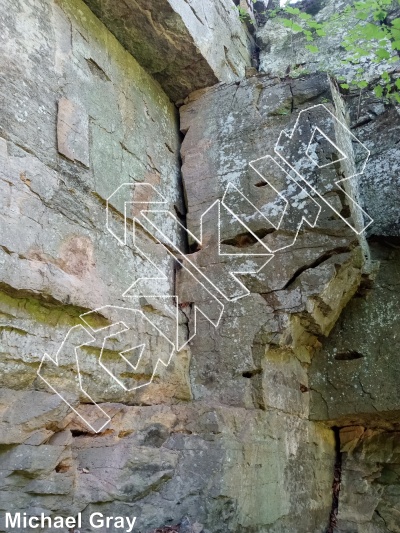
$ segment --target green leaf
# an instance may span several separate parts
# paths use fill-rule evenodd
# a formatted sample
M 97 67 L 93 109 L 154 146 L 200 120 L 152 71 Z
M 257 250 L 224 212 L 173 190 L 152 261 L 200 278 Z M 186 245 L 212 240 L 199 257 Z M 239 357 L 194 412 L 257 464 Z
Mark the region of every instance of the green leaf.
M 397 78 L 395 82 L 395 85 L 397 89 L 400 89 L 400 78 Z
M 305 21 L 312 19 L 312 16 L 311 15 L 307 13 L 302 12 L 299 14 L 299 18 L 303 19 L 301 20 L 307 20 Z
M 310 52 L 314 53 L 318 53 L 319 52 L 319 48 L 317 46 L 311 45 L 307 45 L 305 46 Z
M 400 18 L 397 18 L 393 20 L 392 23 L 391 23 L 394 28 L 396 28 L 400 29 Z M 399 2 L 400 4 L 400 1 Z
M 386 50 L 383 48 L 376 50 L 375 54 L 378 58 L 383 60 L 388 59 L 391 57 L 390 53 Z
M 340 83 L 340 87 L 344 89 L 349 89 L 349 84 L 345 83 L 341 84 Z
M 392 98 L 393 96 L 397 102 L 400 103 L 400 94 L 397 92 L 396 92 L 392 94 Z
M 363 88 L 364 88 L 368 87 L 368 83 L 365 81 L 361 81 L 357 83 L 357 86 L 362 89 Z
M 383 10 L 378 10 L 380 11 L 376 11 L 373 15 L 374 20 L 378 21 L 382 21 L 386 18 L 387 14 L 387 12 Z
M 299 25 L 295 23 L 293 23 L 291 29 L 296 32 L 302 32 L 303 30 L 303 28 Z
M 374 91 L 375 95 L 379 98 L 383 96 L 383 87 L 379 85 L 378 85 L 374 87 Z
M 387 36 L 386 32 L 380 27 L 377 26 L 371 23 L 367 23 L 363 28 L 363 38 L 367 40 L 378 40 L 386 38 Z
M 322 24 L 319 23 L 315 21 L 309 21 L 308 24 L 308 26 L 314 29 L 322 29 Z
M 316 32 L 318 36 L 326 36 L 326 32 L 325 31 L 321 29 L 317 29 Z
M 392 42 L 392 46 L 391 44 L 393 50 L 400 50 L 400 40 Z
M 289 6 L 287 6 L 286 8 L 285 6 L 285 11 L 290 14 L 296 15 L 300 14 L 300 9 L 296 8 L 293 8 Z
M 388 82 L 390 79 L 390 75 L 389 77 L 388 71 L 387 73 L 386 71 L 381 74 L 381 78 L 386 82 Z
M 286 19 L 282 19 L 283 26 L 287 27 L 296 32 L 302 32 L 303 30 L 303 28 L 297 24 L 290 20 Z
M 391 28 L 390 34 L 390 38 L 394 39 L 395 40 L 400 40 L 400 29 L 396 28 Z

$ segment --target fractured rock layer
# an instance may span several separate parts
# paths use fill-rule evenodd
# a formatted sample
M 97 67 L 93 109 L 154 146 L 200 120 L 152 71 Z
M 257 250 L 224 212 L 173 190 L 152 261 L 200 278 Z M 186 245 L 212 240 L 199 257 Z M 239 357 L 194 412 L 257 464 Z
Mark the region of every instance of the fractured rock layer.
M 0 187 L 0 369 L 0 531 L 5 531 L 4 511 L 70 516 L 82 512 L 85 532 L 89 513 L 137 516 L 137 530 L 149 533 L 163 526 L 193 524 L 191 533 L 323 533 L 335 522 L 342 533 L 398 531 L 398 385 L 396 360 L 397 240 L 375 238 L 371 264 L 365 239 L 356 234 L 365 221 L 352 199 L 361 198 L 369 214 L 376 195 L 375 179 L 386 156 L 396 159 L 397 109 L 349 95 L 350 122 L 374 156 L 366 181 L 354 180 L 342 189 L 336 182 L 359 169 L 364 152 L 345 127 L 346 107 L 335 83 L 322 73 L 284 80 L 268 75 L 243 76 L 251 61 L 252 43 L 230 0 L 210 2 L 185 1 L 3 0 L 4 15 L 0 20 L 5 53 L 1 56 Z M 378 216 L 379 234 L 396 236 L 396 203 L 391 199 L 388 217 Z M 177 338 L 192 341 L 164 366 L 177 325 Z M 141 209 L 150 209 L 161 197 L 168 214 L 144 221 Z M 98 419 L 99 409 L 112 420 L 97 433 L 86 422 Z M 172 297 L 176 291 L 180 302 L 177 319 L 167 300 L 150 296 Z M 214 318 L 224 308 L 217 327 L 195 310 L 196 305 Z M 130 321 L 133 339 L 117 328 L 123 320 Z M 142 338 L 151 349 L 139 366 Z M 390 125 L 395 124 L 383 143 L 375 135 Z M 49 354 L 41 369 L 47 383 L 36 374 L 44 354 Z M 361 332 L 374 327 L 375 344 Z M 171 214 L 187 227 L 177 232 Z M 185 98 L 179 114 L 172 103 Z M 382 176 L 389 189 L 396 180 Z M 262 65 L 269 59 L 262 49 Z M 298 175 L 306 172 L 307 185 Z M 71 410 L 55 391 L 68 400 Z

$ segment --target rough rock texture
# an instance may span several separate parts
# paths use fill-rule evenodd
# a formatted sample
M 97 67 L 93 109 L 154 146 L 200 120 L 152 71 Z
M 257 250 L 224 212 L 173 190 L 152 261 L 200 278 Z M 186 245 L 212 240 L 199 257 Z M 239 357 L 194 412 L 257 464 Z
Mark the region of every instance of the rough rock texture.
M 339 495 L 338 532 L 376 532 L 399 531 L 400 502 L 399 485 L 399 431 L 400 427 L 398 342 L 399 262 L 400 257 L 396 240 L 387 238 L 371 242 L 372 256 L 379 266 L 374 283 L 362 286 L 358 295 L 349 303 L 320 352 L 315 355 L 310 368 L 309 382 L 311 391 L 310 417 L 317 420 L 329 419 L 329 425 L 340 427 L 341 471 L 342 482 Z
M 17 1 L 8 7 L 1 32 L 7 54 L 2 56 L 2 89 L 4 108 L 1 124 L 1 177 L 2 181 L 1 260 L 1 276 L 2 386 L 21 389 L 40 386 L 36 374 L 39 359 L 46 353 L 54 355 L 70 327 L 76 324 L 82 312 L 107 305 L 136 304 L 133 300 L 122 296 L 136 278 L 148 274 L 146 260 L 132 256 L 132 245 L 123 248 L 106 232 L 104 202 L 121 183 L 146 181 L 156 186 L 168 201 L 169 210 L 183 210 L 179 182 L 179 141 L 175 110 L 160 87 L 117 42 L 84 4 L 69 1 L 55 4 L 39 0 L 31 5 Z M 169 386 L 164 382 L 151 401 L 148 390 L 135 394 L 152 403 L 158 397 L 191 398 L 184 370 L 188 363 L 188 352 L 183 352 L 176 360 L 176 372 Z M 149 253 L 168 275 L 163 288 L 166 294 L 171 293 L 173 285 L 173 264 L 166 253 L 144 235 L 139 235 L 140 247 Z M 117 400 L 122 392 L 107 372 L 101 372 L 97 387 L 88 386 L 94 400 Z M 83 373 L 97 373 L 97 358 L 102 341 L 100 337 L 81 357 Z M 115 348 L 110 354 L 118 373 L 125 372 L 125 365 Z M 105 325 L 110 317 L 104 309 L 94 318 Z M 63 363 L 67 372 L 75 365 L 71 359 Z M 67 380 L 66 387 L 77 388 L 73 381 Z M 121 225 L 116 211 L 116 223 Z M 115 202 L 115 210 L 122 207 Z
M 353 132 L 371 152 L 369 161 L 359 182 L 359 200 L 374 221 L 367 230 L 372 260 L 369 276 L 364 278 L 359 289 L 344 311 L 327 339 L 321 341 L 323 347 L 315 352 L 309 372 L 310 402 L 310 419 L 325 420 L 329 426 L 337 428 L 337 453 L 330 531 L 370 533 L 399 531 L 400 513 L 400 499 L 398 479 L 399 383 L 398 346 L 399 259 L 398 248 L 400 203 L 397 191 L 399 187 L 399 107 L 377 99 L 370 90 L 383 70 L 389 71 L 394 78 L 398 77 L 398 63 L 376 64 L 368 57 L 363 59 L 369 88 L 364 91 L 350 91 L 342 97 L 347 107 L 347 119 Z M 339 63 L 348 54 L 340 45 L 351 22 L 337 25 L 328 38 L 317 39 L 319 54 L 312 54 L 304 48 L 306 43 L 301 35 L 295 35 L 271 19 L 258 33 L 261 50 L 260 57 L 261 69 L 271 75 L 301 77 L 303 73 L 323 70 L 352 79 L 357 67 Z M 342 5 L 325 1 L 316 5 L 317 19 L 325 19 Z M 395 11 L 389 17 L 399 16 Z
M 68 516 L 83 512 L 85 533 L 92 531 L 86 520 L 91 512 L 137 516 L 137 532 L 221 533 L 330 533 L 335 522 L 342 533 L 387 533 L 399 531 L 398 384 L 396 369 L 398 278 L 397 239 L 374 239 L 372 264 L 365 239 L 356 234 L 369 219 L 351 202 L 360 196 L 371 204 L 385 153 L 396 161 L 397 110 L 392 107 L 349 95 L 349 120 L 374 153 L 368 184 L 356 178 L 341 188 L 335 181 L 357 171 L 363 162 L 364 150 L 339 123 L 346 122 L 346 107 L 336 85 L 324 73 L 283 80 L 266 75 L 242 78 L 250 59 L 247 35 L 228 1 L 90 2 L 93 12 L 80 0 L 1 0 L 1 53 L 0 177 L 0 530 L 4 532 L 4 511 Z M 164 214 L 135 226 L 135 243 L 128 232 L 124 245 L 124 202 L 141 202 L 126 210 L 127 223 L 161 197 L 190 235 Z M 178 337 L 192 342 L 173 357 L 167 369 L 157 363 L 169 354 L 175 323 L 169 302 L 149 295 L 168 296 L 179 294 Z M 397 214 L 394 199 L 372 233 L 395 235 Z M 98 433 L 82 421 L 98 419 L 99 409 L 112 420 Z M 190 94 L 178 114 L 171 101 L 219 80 L 229 81 Z M 150 350 L 139 366 L 138 338 L 145 338 Z M 376 345 L 356 329 L 376 327 Z M 93 334 L 90 344 L 80 316 L 84 313 Z M 154 371 L 153 384 L 133 391 L 123 390 L 148 381 Z M 127 321 L 133 336 L 116 329 L 120 321 Z M 394 126 L 384 142 L 376 139 L 389 125 Z M 48 354 L 41 368 L 48 383 L 36 375 L 44 353 Z M 294 135 L 281 138 L 277 153 L 274 148 L 282 129 Z M 213 320 L 224 307 L 217 328 L 195 306 Z M 106 229 L 106 207 L 108 198 L 109 226 L 120 242 Z M 346 355 L 332 364 L 333 349 Z M 49 386 L 63 393 L 74 412 Z M 129 313 L 108 305 L 135 307 Z M 346 365 L 352 365 L 352 374 L 339 372 Z M 297 174 L 306 172 L 307 186 Z M 194 284 L 193 272 L 204 285 Z M 388 177 L 388 191 L 396 180 Z M 159 280 L 155 266 L 165 275 Z
M 355 135 L 362 141 L 371 152 L 371 158 L 360 182 L 361 203 L 374 221 L 374 225 L 368 230 L 368 234 L 396 236 L 400 230 L 400 204 L 399 195 L 389 193 L 399 188 L 399 163 L 400 153 L 398 145 L 400 119 L 398 106 L 387 106 L 370 91 L 360 92 L 355 89 L 344 97 L 348 106 L 349 120 Z M 338 20 L 331 26 L 327 37 L 316 37 L 314 44 L 319 49 L 319 53 L 313 53 L 306 49 L 307 42 L 302 33 L 294 33 L 276 19 L 270 19 L 257 32 L 257 41 L 260 47 L 260 70 L 271 76 L 284 77 L 288 75 L 295 78 L 311 72 L 325 71 L 336 77 L 344 76 L 347 82 L 356 76 L 357 65 L 344 64 L 340 61 L 345 58 L 351 58 L 351 53 L 342 48 L 341 43 L 346 36 L 347 28 L 352 27 L 361 21 L 347 17 Z M 369 56 L 362 58 L 365 79 L 372 87 L 384 71 L 389 72 L 394 79 L 398 77 L 400 68 L 399 62 L 390 62 L 381 61 L 377 63 Z M 319 21 L 327 20 L 333 13 L 337 13 L 348 4 L 349 0 L 334 2 L 324 0 L 320 2 L 312 2 L 311 7 L 315 6 L 314 12 L 308 5 L 308 11 L 313 13 Z M 390 20 L 400 16 L 399 9 L 395 2 L 389 16 Z
M 84 0 L 125 47 L 154 78 L 159 81 L 165 91 L 174 102 L 185 97 L 194 90 L 213 85 L 219 81 L 228 81 L 245 76 L 245 68 L 250 66 L 254 45 L 249 34 L 240 22 L 232 0 L 144 0 Z
M 399 521 L 400 511 L 399 501 L 400 437 L 399 427 L 395 430 L 388 431 L 382 428 L 372 429 L 366 429 L 361 426 L 354 426 L 341 429 L 340 435 L 342 458 L 342 478 L 337 528 L 337 532 L 382 533 L 400 531 Z
M 275 230 L 260 217 L 249 221 L 250 226 L 263 243 L 274 246 L 283 240 L 289 247 L 277 253 L 257 276 L 242 276 L 242 280 L 251 291 L 251 295 L 232 303 L 226 303 L 221 323 L 217 330 L 205 319 L 197 320 L 197 334 L 190 345 L 194 356 L 190 369 L 193 398 L 197 399 L 265 410 L 266 421 L 275 412 L 280 412 L 283 421 L 289 412 L 302 425 L 309 416 L 309 387 L 307 369 L 311 357 L 320 344 L 316 336 L 328 334 L 343 308 L 357 289 L 362 275 L 362 249 L 355 233 L 325 206 L 314 229 L 303 227 L 294 243 L 290 230 Z M 202 211 L 214 201 L 223 198 L 228 183 L 233 183 L 263 212 L 277 201 L 277 192 L 260 189 L 260 180 L 248 166 L 248 162 L 268 155 L 275 156 L 273 148 L 282 129 L 294 127 L 292 116 L 305 107 L 323 102 L 341 117 L 341 110 L 335 108 L 335 91 L 326 76 L 313 76 L 283 83 L 261 76 L 248 79 L 236 84 L 225 85 L 194 94 L 181 109 L 181 126 L 185 136 L 182 146 L 183 166 L 183 180 L 188 208 L 187 219 L 188 229 L 198 236 Z M 221 242 L 233 253 L 260 252 L 260 245 L 252 235 L 240 233 L 238 225 L 222 218 L 220 233 Z M 219 261 L 211 281 L 222 283 L 226 273 L 223 259 L 215 257 L 215 245 L 205 224 L 202 244 L 189 257 L 208 274 L 214 262 Z M 293 506 L 287 517 L 276 516 L 273 527 L 264 522 L 265 531 L 295 530 L 299 517 Z M 313 531 L 324 531 L 328 523 L 326 516 L 319 524 L 317 517 L 326 503 L 319 501 L 318 505 L 307 505 L 307 513 L 316 520 Z M 344 213 L 343 196 L 333 187 L 327 193 L 334 206 L 337 201 Z M 180 272 L 178 279 L 183 286 L 188 282 L 185 272 Z M 301 134 L 307 148 L 309 131 L 303 128 Z M 319 172 L 319 179 L 333 179 L 329 173 Z M 334 171 L 339 176 L 344 170 L 337 164 Z M 276 172 L 269 162 L 267 170 L 276 177 Z M 273 185 L 282 187 L 278 179 Z M 283 189 L 290 198 L 290 189 Z M 303 437 L 299 432 L 299 447 Z M 309 531 L 306 526 L 298 531 Z M 241 207 L 232 204 L 233 209 Z
M 7 473 L 2 485 L 2 507 L 9 510 L 23 508 L 30 514 L 40 507 L 48 512 L 74 514 L 83 511 L 84 532 L 91 531 L 86 522 L 89 513 L 96 511 L 112 515 L 119 514 L 138 517 L 139 531 L 150 531 L 159 526 L 179 523 L 183 516 L 194 517 L 212 532 L 265 530 L 266 525 L 282 517 L 282 525 L 268 530 L 282 533 L 292 528 L 289 512 L 311 505 L 317 508 L 304 522 L 307 530 L 324 531 L 317 525 L 327 519 L 323 508 L 330 505 L 333 436 L 329 430 L 312 426 L 296 417 L 272 413 L 267 417 L 263 411 L 205 405 L 181 406 L 126 407 L 120 404 L 106 405 L 113 413 L 113 421 L 107 431 L 95 437 L 90 434 L 69 415 L 65 419 L 66 407 L 56 396 L 38 392 L 19 392 L 3 389 L 1 398 L 2 414 L 1 430 L 7 436 L 1 456 L 1 469 Z M 25 405 L 34 406 L 29 415 L 20 408 Z M 304 465 L 301 472 L 294 466 L 299 460 Z M 313 473 L 318 464 L 318 474 Z M 282 430 L 286 438 L 282 442 Z
M 268 190 L 260 197 L 260 187 L 254 186 L 255 179 L 260 180 L 248 166 L 248 162 L 273 153 L 272 149 L 282 129 L 289 126 L 287 115 L 309 105 L 310 98 L 315 104 L 330 95 L 331 88 L 326 76 L 316 77 L 280 84 L 261 77 L 251 78 L 238 84 L 218 87 L 196 97 L 181 109 L 181 125 L 186 135 L 182 146 L 183 166 L 183 178 L 188 207 L 187 222 L 190 231 L 198 235 L 201 211 L 224 194 L 227 183 L 233 183 L 262 209 L 262 201 L 277 202 L 276 191 L 268 198 Z M 227 358 L 218 382 L 210 386 L 222 398 L 228 398 L 226 389 L 230 382 L 223 375 L 257 368 L 250 350 L 252 331 L 264 331 L 264 337 L 274 339 L 287 328 L 287 308 L 292 313 L 304 314 L 304 323 L 310 322 L 309 329 L 317 333 L 327 334 L 340 312 L 340 308 L 355 291 L 360 277 L 361 260 L 356 235 L 325 207 L 314 231 L 303 227 L 296 239 L 287 235 L 287 230 L 271 231 L 271 225 L 259 218 L 255 231 L 268 234 L 260 241 L 275 246 L 281 238 L 288 247 L 277 253 L 258 276 L 246 276 L 243 281 L 252 293 L 259 293 L 263 298 L 253 295 L 233 304 L 243 319 L 250 314 L 256 319 L 245 327 L 228 320 L 226 328 L 236 328 L 250 335 L 249 341 L 239 343 L 232 332 L 221 333 L 222 338 L 217 345 Z M 235 230 L 243 231 L 243 227 L 221 221 L 221 239 L 231 253 L 260 253 L 260 245 L 253 241 L 245 242 L 246 236 L 234 234 Z M 204 249 L 189 256 L 201 265 L 211 263 L 212 246 L 203 234 Z M 334 294 L 343 298 L 343 302 L 337 301 L 329 308 L 329 282 L 336 285 Z M 210 335 L 196 336 L 193 344 L 205 342 L 204 351 L 210 351 Z M 272 313 L 270 325 L 261 323 L 268 312 Z M 340 264 L 347 273 L 343 278 L 335 266 Z M 235 382 L 232 386 L 236 397 L 240 390 Z M 195 358 L 193 369 L 199 364 L 199 358 Z M 268 136 L 260 134 L 268 127 Z M 243 386 L 251 390 L 251 385 L 244 382 Z M 217 356 L 214 364 L 220 364 Z M 259 265 L 266 261 L 263 257 Z M 344 283 L 342 291 L 338 288 Z
M 323 343 L 323 349 L 313 360 L 310 371 L 311 401 L 311 417 L 315 419 L 347 419 L 357 415 L 357 419 L 372 418 L 377 411 L 382 416 L 396 419 L 400 410 L 400 371 L 398 358 L 400 325 L 398 311 L 400 276 L 400 254 L 395 244 L 384 240 L 380 242 L 371 242 L 372 256 L 378 263 L 379 267 L 372 287 L 361 288 L 360 293 L 348 305 L 342 314 L 328 339 Z
M 373 225 L 367 230 L 367 235 L 387 236 L 395 237 L 400 235 L 400 203 L 399 196 L 396 192 L 399 188 L 399 164 L 400 152 L 398 144 L 400 132 L 400 106 L 386 105 L 369 92 L 361 96 L 354 94 L 345 97 L 348 107 L 353 133 L 359 138 L 371 152 L 370 158 L 367 166 L 360 181 L 360 193 L 361 203 L 374 221 Z
M 260 70 L 274 76 L 283 76 L 288 74 L 297 75 L 307 72 L 313 72 L 328 71 L 335 76 L 344 76 L 349 80 L 355 77 L 358 66 L 351 64 L 343 64 L 340 60 L 352 58 L 352 52 L 346 50 L 341 44 L 350 28 L 361 21 L 351 13 L 330 23 L 328 38 L 315 36 L 313 44 L 319 48 L 319 53 L 313 53 L 304 46 L 308 44 L 303 33 L 295 33 L 276 18 L 272 17 L 257 31 L 257 41 L 260 45 Z M 352 0 L 340 0 L 334 3 L 329 0 L 322 0 L 309 3 L 305 1 L 298 4 L 302 10 L 314 15 L 316 20 L 320 22 L 328 20 L 334 14 L 341 13 L 347 5 L 352 4 Z M 371 81 L 387 68 L 391 71 L 396 71 L 399 66 L 398 61 L 388 65 L 384 62 L 376 63 L 371 55 L 361 59 L 366 72 L 366 81 Z M 398 7 L 395 2 L 389 12 L 389 18 L 392 19 L 398 16 Z

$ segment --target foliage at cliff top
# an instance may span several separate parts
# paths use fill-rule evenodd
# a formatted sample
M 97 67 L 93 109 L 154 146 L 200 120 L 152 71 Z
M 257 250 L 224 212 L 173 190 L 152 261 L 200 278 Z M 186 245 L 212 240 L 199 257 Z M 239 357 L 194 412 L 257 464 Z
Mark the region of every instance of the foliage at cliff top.
M 393 72 L 394 63 L 398 62 L 400 57 L 400 21 L 399 12 L 400 0 L 363 0 L 351 2 L 340 11 L 336 11 L 325 20 L 306 12 L 299 7 L 288 5 L 266 13 L 270 18 L 274 17 L 285 27 L 296 33 L 302 33 L 307 41 L 306 48 L 313 53 L 318 53 L 319 49 L 315 41 L 324 38 L 328 39 L 338 28 L 348 28 L 341 44 L 347 55 L 341 59 L 342 66 L 349 65 L 355 66 L 356 75 L 351 79 L 341 78 L 341 88 L 346 89 L 357 88 L 361 90 L 367 88 L 369 84 L 366 80 L 366 58 L 375 63 L 385 66 L 380 78 L 373 88 L 376 96 L 385 98 L 400 103 L 400 78 L 396 78 Z

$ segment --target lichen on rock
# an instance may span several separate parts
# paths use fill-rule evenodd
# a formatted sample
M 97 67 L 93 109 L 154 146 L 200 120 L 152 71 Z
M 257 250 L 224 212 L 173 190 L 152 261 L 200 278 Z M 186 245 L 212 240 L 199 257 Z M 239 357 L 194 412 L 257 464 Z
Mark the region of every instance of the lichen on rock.
M 319 57 L 307 55 L 299 37 L 291 49 L 289 33 L 270 20 L 255 33 L 260 55 L 260 71 L 254 68 L 255 42 L 231 0 L 197 1 L 4 0 L 0 26 L 4 52 L 0 54 L 2 105 L 0 127 L 0 471 L 0 531 L 6 531 L 4 512 L 72 516 L 82 513 L 83 531 L 93 531 L 88 521 L 91 513 L 137 517 L 137 530 L 146 533 L 173 531 L 183 533 L 387 533 L 399 531 L 399 424 L 398 311 L 399 291 L 398 106 L 377 100 L 369 91 L 343 94 L 336 79 L 324 72 L 332 54 L 339 60 L 342 52 L 323 48 Z M 314 7 L 321 17 L 339 6 L 325 0 Z M 300 72 L 286 71 L 293 62 L 305 68 Z M 163 199 L 161 211 L 145 219 L 142 213 L 158 209 Z M 331 38 L 331 48 L 339 45 L 340 33 Z M 142 358 L 143 338 L 151 355 Z M 185 347 L 175 351 L 175 341 Z

